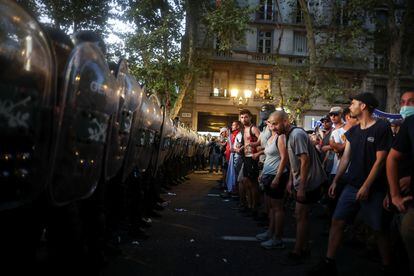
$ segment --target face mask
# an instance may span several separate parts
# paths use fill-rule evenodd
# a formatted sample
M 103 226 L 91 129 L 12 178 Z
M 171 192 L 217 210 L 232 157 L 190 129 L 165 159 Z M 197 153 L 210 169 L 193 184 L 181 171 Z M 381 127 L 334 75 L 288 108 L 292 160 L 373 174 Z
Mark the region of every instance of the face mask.
M 410 116 L 414 115 L 414 106 L 402 106 L 400 110 L 400 113 L 401 115 L 404 119 Z

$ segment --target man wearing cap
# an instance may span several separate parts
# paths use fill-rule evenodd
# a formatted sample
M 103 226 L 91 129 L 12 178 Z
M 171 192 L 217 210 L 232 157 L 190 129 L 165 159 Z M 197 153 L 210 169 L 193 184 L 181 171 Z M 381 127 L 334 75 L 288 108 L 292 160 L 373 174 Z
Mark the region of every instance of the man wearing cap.
M 335 154 L 334 159 L 334 163 L 331 171 L 329 177 L 329 185 L 331 184 L 337 173 L 339 163 L 344 151 L 346 143 L 346 139 L 345 134 L 349 129 L 358 124 L 357 119 L 351 115 L 351 112 L 348 107 L 343 110 L 340 107 L 340 113 L 334 113 L 333 108 L 331 109 L 330 116 L 332 120 L 336 125 L 336 128 L 333 130 L 330 141 L 330 145 Z M 331 219 L 332 215 L 337 203 L 338 198 L 345 184 L 346 184 L 345 179 L 347 178 L 345 174 L 337 184 L 336 190 L 337 196 L 336 198 L 331 198 L 328 202 L 328 212 Z M 342 122 L 341 113 L 346 122 L 346 124 Z
M 339 163 L 339 158 L 342 154 L 343 151 L 338 151 L 335 146 L 338 144 L 342 144 L 344 143 L 343 139 L 345 131 L 344 130 L 344 124 L 342 120 L 342 116 L 343 110 L 342 108 L 337 106 L 330 109 L 329 116 L 332 122 L 334 129 L 331 134 L 329 141 L 329 145 L 331 150 L 331 152 L 333 159 L 332 169 L 328 172 L 329 180 L 329 184 L 332 182 L 336 174 Z
M 332 123 L 331 119 L 329 115 L 327 115 L 320 119 L 323 127 L 323 135 L 321 145 L 321 151 L 322 165 L 326 173 L 329 174 L 332 168 L 333 164 L 333 153 L 331 148 L 329 144 L 330 138 L 333 130 Z
M 346 222 L 352 222 L 358 211 L 362 212 L 364 221 L 373 229 L 376 234 L 379 249 L 382 259 L 384 272 L 388 272 L 390 268 L 390 251 L 389 240 L 384 229 L 382 201 L 386 193 L 386 179 L 384 167 L 385 161 L 392 142 L 392 134 L 389 124 L 382 120 L 375 120 L 372 114 L 379 103 L 372 93 L 362 93 L 352 98 L 350 109 L 353 116 L 358 118 L 359 124 L 348 130 L 345 134 L 347 140 L 337 173 L 329 190 L 330 196 L 335 197 L 337 190 L 337 184 L 346 171 L 349 164 L 347 184 L 340 197 L 333 216 L 330 230 L 328 246 L 326 257 L 307 274 L 310 275 L 336 275 L 337 271 L 334 259 L 341 243 Z

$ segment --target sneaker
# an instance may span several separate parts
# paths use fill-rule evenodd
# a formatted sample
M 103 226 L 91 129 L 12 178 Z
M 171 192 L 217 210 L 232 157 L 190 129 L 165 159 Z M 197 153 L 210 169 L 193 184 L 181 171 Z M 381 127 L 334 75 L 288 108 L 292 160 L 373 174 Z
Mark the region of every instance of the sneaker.
M 264 248 L 267 249 L 284 249 L 285 247 L 283 240 L 279 239 L 271 238 L 273 239 L 270 239 L 261 243 L 260 245 Z
M 256 239 L 259 241 L 268 241 L 266 240 L 270 239 L 270 235 L 269 231 L 266 231 L 262 233 L 256 235 Z
M 307 272 L 307 276 L 327 275 L 330 275 L 335 276 L 338 274 L 336 266 L 335 261 L 331 260 L 327 260 L 326 258 L 322 258 L 319 263 L 312 268 Z

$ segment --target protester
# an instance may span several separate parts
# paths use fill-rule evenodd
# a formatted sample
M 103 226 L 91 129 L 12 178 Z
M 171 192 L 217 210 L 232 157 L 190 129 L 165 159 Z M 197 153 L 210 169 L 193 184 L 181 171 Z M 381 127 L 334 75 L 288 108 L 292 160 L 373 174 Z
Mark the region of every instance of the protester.
M 328 176 L 332 169 L 334 161 L 334 154 L 331 147 L 330 146 L 329 142 L 331 137 L 332 132 L 334 129 L 332 124 L 331 117 L 328 115 L 320 119 L 323 127 L 323 133 L 321 145 L 321 149 L 322 165 L 325 171 Z
M 240 119 L 244 127 L 243 138 L 244 148 L 243 171 L 243 186 L 246 193 L 248 207 L 251 211 L 251 215 L 257 215 L 257 209 L 259 201 L 258 183 L 257 180 L 259 172 L 258 169 L 258 160 L 253 159 L 253 154 L 257 152 L 257 146 L 261 145 L 259 140 L 258 142 L 258 137 L 260 136 L 260 132 L 258 128 L 252 124 L 252 119 L 253 117 L 250 111 L 246 109 L 240 110 Z
M 398 211 L 404 214 L 401 223 L 401 235 L 409 258 L 410 274 L 414 276 L 414 206 L 413 202 L 414 182 L 414 162 L 413 164 L 414 151 L 414 92 L 408 91 L 403 94 L 401 98 L 401 115 L 405 118 L 396 137 L 387 159 L 387 176 L 392 204 L 396 207 Z M 401 170 L 404 163 L 411 167 Z M 407 158 L 409 161 L 407 164 Z
M 237 177 L 240 171 L 242 162 L 242 157 L 241 153 L 242 149 L 242 144 L 241 121 L 233 121 L 232 123 L 230 136 L 228 140 L 226 151 L 226 156 L 229 155 L 228 167 L 226 179 L 227 197 L 231 193 L 236 193 L 237 189 L 236 190 Z
M 208 146 L 209 148 L 210 169 L 209 172 L 212 173 L 213 173 L 214 168 L 215 170 L 214 172 L 217 174 L 219 170 L 221 154 L 221 147 L 218 141 L 217 142 L 217 137 L 212 137 L 210 142 Z
M 359 209 L 363 214 L 362 219 L 376 232 L 379 250 L 382 257 L 384 271 L 388 271 L 390 267 L 390 247 L 384 225 L 382 203 L 385 193 L 385 177 L 383 168 L 392 139 L 391 129 L 385 121 L 376 119 L 371 115 L 379 103 L 372 93 L 363 93 L 354 97 L 350 107 L 351 115 L 357 117 L 359 124 L 348 130 L 345 134 L 347 140 L 337 173 L 329 190 L 329 194 L 334 198 L 337 194 L 338 183 L 348 167 L 348 182 L 340 197 L 333 216 L 330 230 L 327 253 L 325 258 L 309 272 L 309 275 L 337 275 L 335 257 L 342 240 L 345 223 L 351 221 Z
M 309 253 L 309 216 L 310 206 L 315 203 L 320 199 L 321 190 L 320 187 L 327 179 L 327 177 L 323 170 L 315 149 L 310 140 L 307 133 L 303 129 L 292 126 L 287 115 L 284 111 L 276 111 L 274 119 L 276 134 L 281 135 L 286 134 L 286 142 L 290 164 L 291 174 L 290 189 L 293 193 L 296 201 L 295 214 L 297 223 L 296 232 L 296 242 L 293 251 L 288 254 L 287 263 L 292 265 L 299 264 Z
M 263 183 L 265 194 L 265 198 L 269 206 L 269 229 L 265 232 L 257 235 L 256 238 L 261 241 L 262 241 L 261 246 L 268 249 L 279 248 L 284 248 L 285 246 L 282 239 L 283 235 L 284 215 L 284 211 L 283 200 L 287 183 L 289 179 L 289 171 L 287 170 L 288 156 L 285 139 L 285 135 L 277 135 L 275 127 L 275 118 L 276 114 L 272 113 L 268 119 L 268 127 L 271 132 L 271 137 L 266 142 L 264 152 L 266 157 L 264 163 L 262 174 L 259 180 Z
M 341 111 L 345 120 L 347 124 L 343 124 L 342 121 L 337 118 L 341 113 L 332 113 L 332 108 L 331 111 L 330 116 L 332 120 L 336 126 L 332 133 L 330 141 L 330 145 L 335 154 L 333 166 L 329 176 L 329 184 L 330 186 L 337 173 L 338 168 L 340 160 L 343 154 L 345 148 L 346 140 L 345 134 L 349 129 L 358 124 L 356 117 L 352 116 L 349 108 L 345 108 L 345 110 Z M 346 183 L 345 181 L 346 177 L 343 177 L 338 180 L 336 189 L 337 197 L 331 198 L 328 202 L 328 211 L 330 220 L 336 206 L 337 200 L 342 190 Z
M 218 142 L 220 146 L 221 155 L 220 158 L 219 163 L 222 169 L 222 177 L 221 182 L 223 185 L 223 187 L 225 187 L 227 171 L 229 158 L 230 158 L 230 154 L 226 154 L 226 150 L 228 142 L 228 128 L 224 127 L 220 129 L 220 133 L 219 137 Z

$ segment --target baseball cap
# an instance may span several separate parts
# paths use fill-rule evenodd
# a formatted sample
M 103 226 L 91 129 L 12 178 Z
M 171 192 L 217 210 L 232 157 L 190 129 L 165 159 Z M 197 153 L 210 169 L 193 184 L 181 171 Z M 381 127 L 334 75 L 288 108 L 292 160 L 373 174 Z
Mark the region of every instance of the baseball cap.
M 331 108 L 328 115 L 333 114 L 341 114 L 343 113 L 343 109 L 342 108 L 338 106 L 335 106 Z
M 375 96 L 371 93 L 364 92 L 353 97 L 351 97 L 351 100 L 357 100 L 375 109 L 376 108 L 379 106 L 379 103 Z
M 224 127 L 220 129 L 220 134 L 228 130 L 227 129 L 227 128 Z
M 327 115 L 323 117 L 320 119 L 320 123 L 321 121 L 322 123 L 326 121 L 331 122 L 331 120 L 329 116 Z

